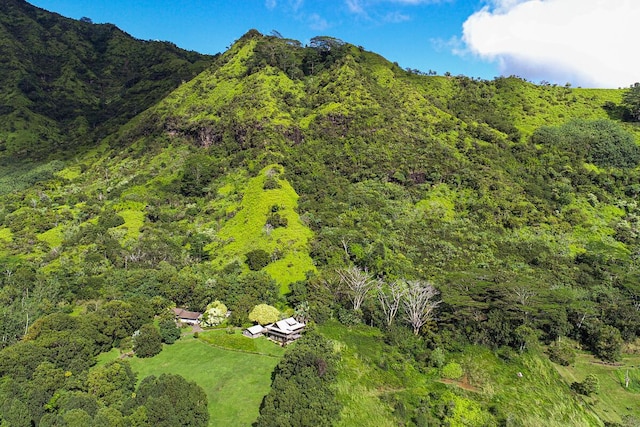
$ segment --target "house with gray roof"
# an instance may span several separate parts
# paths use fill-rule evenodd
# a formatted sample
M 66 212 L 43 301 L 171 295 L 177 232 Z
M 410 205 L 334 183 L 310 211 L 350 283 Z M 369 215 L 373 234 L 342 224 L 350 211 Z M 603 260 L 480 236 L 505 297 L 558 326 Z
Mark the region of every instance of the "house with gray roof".
M 306 325 L 298 321 L 292 317 L 290 317 L 266 326 L 264 333 L 271 339 L 279 342 L 283 344 L 286 344 L 300 338 Z
M 247 328 L 243 331 L 243 335 L 248 337 L 251 338 L 257 338 L 261 336 L 263 336 L 265 329 L 263 326 L 259 325 L 255 325 L 248 328 Z

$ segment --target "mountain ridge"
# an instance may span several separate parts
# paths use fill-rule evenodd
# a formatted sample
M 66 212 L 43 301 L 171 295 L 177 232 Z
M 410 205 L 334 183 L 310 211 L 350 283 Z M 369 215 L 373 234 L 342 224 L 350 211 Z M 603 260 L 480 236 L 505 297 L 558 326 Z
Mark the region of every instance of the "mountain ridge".
M 42 157 L 57 146 L 70 150 L 84 138 L 101 139 L 109 133 L 108 128 L 120 125 L 161 98 L 171 89 L 196 74 L 210 61 L 211 57 L 181 50 L 169 43 L 138 41 L 111 24 L 94 24 L 70 19 L 44 11 L 21 0 L 3 1 L 0 25 L 0 36 L 2 40 L 2 102 L 4 107 L 0 149 L 5 156 Z M 37 128 L 41 137 L 36 145 L 38 135 L 30 128 Z
M 573 393 L 546 357 L 558 347 L 570 354 L 578 346 L 605 360 L 618 360 L 624 343 L 631 348 L 640 331 L 640 316 L 635 305 L 640 238 L 638 125 L 622 122 L 612 107 L 621 103 L 623 91 L 534 85 L 511 76 L 487 81 L 458 76 L 423 76 L 403 70 L 378 55 L 331 37 L 315 37 L 309 45 L 250 30 L 220 56 L 210 61 L 196 76 L 174 87 L 167 95 L 133 103 L 145 111 L 129 111 L 126 97 L 122 99 L 123 115 L 116 115 L 107 134 L 81 133 L 73 158 L 62 158 L 55 170 L 26 186 L 14 185 L 0 193 L 0 259 L 3 309 L 1 375 L 11 375 L 26 388 L 11 361 L 30 345 L 34 355 L 66 369 L 69 362 L 58 360 L 49 346 L 35 338 L 10 346 L 24 335 L 25 321 L 53 322 L 76 311 L 83 313 L 101 352 L 117 345 L 172 304 L 200 311 L 217 299 L 232 309 L 228 325 L 243 326 L 253 305 L 269 303 L 290 314 L 301 312 L 316 322 L 343 358 L 336 380 L 344 423 L 366 419 L 366 405 L 375 405 L 389 424 L 480 420 L 490 426 L 512 419 L 529 425 L 556 416 L 579 425 L 602 425 L 603 420 L 621 423 L 624 416 L 640 416 L 634 409 L 619 407 L 608 413 L 596 400 Z M 415 335 L 403 319 L 386 326 L 374 289 L 354 311 L 351 292 L 338 273 L 352 266 L 387 284 L 421 280 L 436 284 L 441 301 L 435 317 Z M 72 125 L 41 114 L 33 126 L 64 135 Z M 115 331 L 103 316 L 115 307 L 132 320 Z M 463 371 L 455 380 L 475 387 L 471 393 L 436 381 Z M 633 399 L 619 384 L 608 384 L 618 397 Z M 533 390 L 541 387 L 552 397 L 542 403 Z M 88 371 L 93 358 L 79 356 Z M 182 54 L 169 60 L 185 64 Z M 133 303 L 141 313 L 129 313 Z

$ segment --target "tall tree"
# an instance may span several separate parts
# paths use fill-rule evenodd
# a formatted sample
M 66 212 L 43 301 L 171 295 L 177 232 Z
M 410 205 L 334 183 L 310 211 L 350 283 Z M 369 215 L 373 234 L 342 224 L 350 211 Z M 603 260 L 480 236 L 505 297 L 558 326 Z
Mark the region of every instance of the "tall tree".
M 640 83 L 636 82 L 624 93 L 622 103 L 628 109 L 628 113 L 632 120 L 636 121 L 640 121 Z
M 404 305 L 405 317 L 412 327 L 415 335 L 418 335 L 420 328 L 432 319 L 435 308 L 439 305 L 441 301 L 436 301 L 435 298 L 439 293 L 436 289 L 430 282 L 417 280 L 407 281 L 407 289 L 404 301 Z
M 133 347 L 135 354 L 139 357 L 152 357 L 159 353 L 162 349 L 162 338 L 158 330 L 155 325 L 150 323 L 144 325 L 134 334 L 133 339 L 134 347 Z
M 254 425 L 259 427 L 280 426 L 300 427 L 307 426 L 330 426 L 335 424 L 340 412 L 340 405 L 336 399 L 334 385 L 336 377 L 336 368 L 337 358 L 329 341 L 317 333 L 309 332 L 297 342 L 295 346 L 290 348 L 274 370 L 271 390 L 263 400 L 260 410 L 260 416 Z
M 349 296 L 352 302 L 354 310 L 359 310 L 369 292 L 375 287 L 378 282 L 378 280 L 372 278 L 367 269 L 362 269 L 356 266 L 352 266 L 348 268 L 337 270 L 342 284 L 346 285 L 349 291 Z
M 206 394 L 200 386 L 193 382 L 189 382 L 179 375 L 171 374 L 163 374 L 159 377 L 149 376 L 142 380 L 133 401 L 134 407 L 145 406 L 149 425 L 161 427 L 185 426 L 196 427 L 203 427 L 208 425 L 209 415 L 207 408 L 208 402 Z M 136 412 L 133 407 L 129 409 L 132 413 Z
M 387 284 L 381 281 L 377 285 L 377 295 L 381 306 L 384 313 L 387 326 L 390 326 L 395 318 L 400 307 L 401 302 L 407 291 L 407 286 L 405 282 L 401 280 L 397 280 Z

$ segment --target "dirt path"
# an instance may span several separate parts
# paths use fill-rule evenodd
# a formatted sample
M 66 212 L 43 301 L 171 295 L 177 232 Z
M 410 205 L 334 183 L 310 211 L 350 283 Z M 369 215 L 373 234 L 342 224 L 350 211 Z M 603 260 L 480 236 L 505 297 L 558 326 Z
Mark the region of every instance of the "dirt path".
M 467 378 L 465 377 L 461 380 L 463 381 L 458 381 L 450 379 L 441 379 L 436 381 L 446 384 L 454 385 L 463 389 L 474 392 L 481 392 L 481 389 L 478 388 L 469 384 Z

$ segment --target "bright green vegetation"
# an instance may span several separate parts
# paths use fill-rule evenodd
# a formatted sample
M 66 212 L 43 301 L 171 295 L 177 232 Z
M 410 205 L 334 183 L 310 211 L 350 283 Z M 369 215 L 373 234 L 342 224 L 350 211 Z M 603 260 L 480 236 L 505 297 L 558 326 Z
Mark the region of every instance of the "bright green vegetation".
M 158 376 L 164 373 L 178 374 L 188 380 L 196 382 L 207 394 L 209 405 L 209 426 L 227 425 L 250 426 L 258 416 L 258 408 L 263 397 L 269 392 L 270 374 L 278 362 L 279 357 L 223 349 L 213 339 L 214 346 L 189 336 L 185 336 L 170 346 L 165 346 L 162 352 L 154 357 L 146 359 L 133 358 L 128 360 L 139 379 L 152 375 Z M 245 341 L 254 342 L 249 338 L 237 336 Z M 272 343 L 265 341 L 265 344 L 278 348 Z
M 628 92 L 537 85 L 512 77 L 483 81 L 460 76 L 427 76 L 405 70 L 366 50 L 328 37 L 313 38 L 307 47 L 291 40 L 250 31 L 217 59 L 184 52 L 168 44 L 134 41 L 112 26 L 61 19 L 17 0 L 10 0 L 0 32 L 9 60 L 0 67 L 1 90 L 0 161 L 0 195 L 0 376 L 0 398 L 17 389 L 24 399 L 10 402 L 12 414 L 28 413 L 35 424 L 44 416 L 65 416 L 72 404 L 43 410 L 55 393 L 68 395 L 79 387 L 57 375 L 77 363 L 78 378 L 94 366 L 96 355 L 116 347 L 131 351 L 133 334 L 145 325 L 168 325 L 172 306 L 201 311 L 217 300 L 232 312 L 225 326 L 245 327 L 252 308 L 262 303 L 314 324 L 336 352 L 302 364 L 320 395 L 330 396 L 325 422 L 346 425 L 505 424 L 511 419 L 523 425 L 601 425 L 606 420 L 623 424 L 627 399 L 606 401 L 617 408 L 604 412 L 602 391 L 582 398 L 570 387 L 605 368 L 578 361 L 559 376 L 540 347 L 567 341 L 609 364 L 625 359 L 624 349 L 639 336 L 640 173 L 639 132 Z M 230 389 L 230 397 L 260 389 L 241 409 L 255 419 L 281 348 L 221 331 L 203 332 L 201 340 L 185 337 L 156 356 L 133 361 L 137 370 L 170 368 L 182 375 L 200 375 L 209 396 L 209 412 L 231 417 L 242 405 L 224 399 L 214 388 Z M 433 291 L 425 319 L 410 319 L 409 293 L 401 294 L 397 317 L 388 319 L 388 298 L 393 283 L 430 283 Z M 283 361 L 280 380 L 272 385 L 295 395 L 302 377 Z M 264 361 L 260 378 L 239 385 L 237 375 L 257 360 Z M 338 273 L 354 267 L 369 279 L 363 291 Z M 50 371 L 56 373 L 43 396 L 34 395 L 32 385 Z M 218 362 L 199 369 L 187 351 L 219 358 Z M 573 349 L 558 347 L 553 359 L 572 364 Z M 20 51 L 49 51 L 53 54 L 22 58 Z M 124 417 L 143 416 L 109 404 Z M 601 390 L 613 390 L 612 382 L 601 378 Z M 269 410 L 286 403 L 271 396 Z M 320 338 L 310 349 L 328 351 Z M 49 329 L 37 339 L 41 319 Z M 101 83 L 102 92 L 87 83 L 87 78 Z M 63 317 L 80 305 L 87 310 Z M 42 77 L 30 70 L 52 70 Z
M 587 403 L 593 406 L 595 412 L 602 420 L 613 423 L 627 423 L 631 425 L 640 418 L 640 412 L 637 407 L 638 394 L 640 390 L 640 376 L 638 370 L 640 359 L 637 355 L 625 356 L 620 363 L 612 365 L 603 363 L 589 354 L 579 353 L 574 364 L 570 366 L 555 366 L 565 381 L 569 384 L 582 381 L 590 374 L 595 374 L 599 381 L 599 391 L 591 397 L 582 396 Z M 629 386 L 625 388 L 625 378 L 628 372 L 629 378 Z
M 213 263 L 222 266 L 234 260 L 242 261 L 247 253 L 253 250 L 261 249 L 269 255 L 269 261 L 264 270 L 281 286 L 281 294 L 286 294 L 290 283 L 305 279 L 307 272 L 316 271 L 313 262 L 309 256 L 309 241 L 312 236 L 311 230 L 303 225 L 297 212 L 297 202 L 298 196 L 288 182 L 280 178 L 282 167 L 275 165 L 270 165 L 261 170 L 256 177 L 249 180 L 244 188 L 238 191 L 238 196 L 242 194 L 242 201 L 236 206 L 227 207 L 228 217 L 232 216 L 220 229 L 217 234 L 217 240 L 221 243 L 213 243 L 207 249 L 214 255 Z M 276 214 L 279 219 L 277 223 L 273 220 Z
M 12 233 L 10 228 L 3 228 L 1 229 L 0 230 L 0 239 L 7 243 L 12 241 Z
M 216 330 L 201 332 L 197 338 L 211 345 L 225 349 L 268 356 L 281 357 L 284 353 L 284 349 L 276 344 L 264 338 L 250 339 L 242 335 L 241 330 L 234 329 L 232 333 L 226 330 Z
M 496 354 L 483 347 L 467 347 L 462 352 L 449 354 L 453 361 L 439 369 L 433 367 L 425 369 L 392 346 L 385 344 L 386 338 L 376 329 L 363 326 L 348 328 L 331 322 L 319 329 L 332 340 L 341 360 L 337 384 L 339 402 L 343 403 L 340 425 L 367 425 L 379 419 L 378 425 L 397 425 L 399 420 L 410 419 L 417 424 L 448 421 L 455 425 L 498 425 L 508 419 L 519 425 L 587 426 L 599 424 L 596 417 L 580 406 L 580 400 L 570 396 L 568 384 L 562 382 L 550 362 L 537 352 L 521 355 L 504 349 Z M 460 379 L 450 379 L 447 370 L 456 365 L 463 373 Z M 491 413 L 486 410 L 487 406 L 493 408 Z M 448 405 L 452 410 L 443 410 Z

